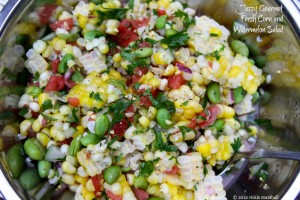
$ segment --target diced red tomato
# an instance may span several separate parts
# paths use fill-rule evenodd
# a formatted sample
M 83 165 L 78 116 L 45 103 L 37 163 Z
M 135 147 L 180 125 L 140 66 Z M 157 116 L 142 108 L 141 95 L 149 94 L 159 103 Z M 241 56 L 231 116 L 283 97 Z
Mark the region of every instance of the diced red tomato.
M 48 4 L 50 5 L 46 5 L 39 10 L 38 15 L 39 15 L 41 24 L 43 24 L 43 25 L 48 23 L 51 16 L 53 12 L 57 7 L 56 5 Z
M 67 79 L 65 79 L 65 85 L 69 88 L 73 88 L 76 84 L 74 81 L 69 78 Z
M 60 142 L 61 144 L 65 144 L 70 145 L 70 144 L 73 139 L 71 136 L 70 138 L 68 138 Z
M 125 32 L 131 29 L 132 25 L 130 20 L 124 19 L 120 22 L 120 23 L 118 27 L 119 32 Z
M 147 73 L 148 72 L 148 68 L 142 67 L 138 67 L 134 69 L 134 74 L 140 75 L 141 76 Z
M 59 66 L 60 60 L 58 59 L 56 59 L 51 62 L 52 71 L 54 74 L 57 73 L 58 69 L 58 64 Z
M 68 31 L 72 29 L 73 28 L 74 22 L 72 18 L 67 18 L 69 19 L 60 20 L 55 22 L 51 24 L 50 23 L 50 28 L 54 31 L 55 31 L 59 28 L 62 28 Z
M 127 47 L 130 43 L 139 39 L 138 35 L 132 31 L 125 31 L 127 32 L 119 33 L 118 44 L 122 47 Z
M 147 96 L 140 96 L 140 104 L 148 108 L 148 107 L 152 106 L 152 103 L 149 97 Z
M 158 11 L 157 12 L 158 16 L 166 15 L 166 10 L 161 8 L 160 8 L 156 10 Z
M 133 103 L 132 105 L 128 107 L 125 111 L 125 115 L 131 123 L 134 121 L 134 115 L 135 111 Z M 130 116 L 127 116 L 128 115 Z
M 200 129 L 201 128 L 205 128 L 210 125 L 215 121 L 217 117 L 220 113 L 221 112 L 220 108 L 216 105 L 213 105 L 207 108 L 208 114 L 204 111 L 203 111 L 198 115 L 201 116 L 206 119 L 203 121 L 198 122 L 197 123 Z M 195 120 L 197 121 L 197 119 Z
M 137 29 L 148 24 L 150 19 L 148 18 L 144 18 L 140 20 L 131 20 L 132 27 L 133 29 Z
M 179 168 L 177 165 L 174 165 L 171 170 L 172 171 L 165 171 L 166 174 L 173 175 L 178 173 L 180 169 Z
M 197 125 L 197 123 L 196 119 L 192 119 L 188 125 L 188 128 L 195 129 Z
M 97 197 L 99 195 L 97 194 L 101 195 L 99 193 L 101 192 L 103 188 L 102 185 L 103 180 L 103 176 L 101 173 L 100 175 L 96 175 L 92 177 L 91 178 L 93 183 L 94 189 L 95 187 L 95 193 Z
M 145 200 L 149 199 L 149 194 L 145 191 L 141 189 L 135 188 L 133 188 L 133 190 L 134 194 L 137 199 L 138 200 Z
M 129 126 L 125 118 L 123 118 L 120 122 L 116 123 L 112 128 L 113 132 L 114 130 L 113 136 L 118 136 L 123 137 L 126 130 L 127 130 Z
M 79 98 L 75 97 L 69 97 L 68 99 L 68 103 L 72 106 L 76 107 L 76 106 L 80 105 L 80 101 Z
M 62 76 L 51 76 L 49 80 L 47 86 L 45 88 L 45 92 L 51 92 L 58 91 L 64 89 L 64 77 Z
M 106 193 L 109 199 L 110 198 L 112 200 L 122 200 L 122 195 L 117 195 L 113 194 L 110 190 L 106 190 Z
M 187 82 L 186 81 L 182 75 L 183 74 L 175 74 L 177 75 L 173 75 L 167 78 L 168 80 L 168 86 L 173 89 L 178 89 L 183 85 Z

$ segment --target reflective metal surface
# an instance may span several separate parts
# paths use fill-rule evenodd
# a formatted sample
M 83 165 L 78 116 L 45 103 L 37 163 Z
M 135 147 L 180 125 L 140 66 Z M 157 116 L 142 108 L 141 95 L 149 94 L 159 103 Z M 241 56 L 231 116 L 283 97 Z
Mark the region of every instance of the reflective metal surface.
M 192 0 L 187 2 L 193 7 L 199 8 L 199 13 L 209 15 L 221 24 L 230 28 L 233 21 L 240 17 L 236 12 L 243 5 L 258 5 L 261 3 L 267 6 L 283 6 L 283 12 L 268 12 L 263 14 L 272 16 L 283 15 L 285 19 L 284 29 L 284 33 L 272 33 L 272 37 L 274 38 L 273 45 L 266 53 L 269 59 L 264 70 L 272 76 L 271 83 L 265 86 L 267 90 L 271 93 L 270 101 L 266 104 L 261 106 L 259 112 L 259 117 L 270 119 L 274 127 L 272 131 L 260 130 L 257 148 L 263 148 L 267 150 L 287 150 L 300 151 L 300 62 L 300 47 L 299 43 L 300 39 L 300 12 L 296 5 L 298 0 L 272 0 L 268 1 L 264 0 L 234 0 L 230 1 L 226 0 Z M 264 159 L 270 166 L 269 170 L 270 176 L 267 185 L 256 180 L 249 179 L 249 172 L 248 168 L 260 162 L 260 161 L 252 161 L 248 163 L 248 167 L 232 180 L 232 185 L 227 191 L 227 195 L 228 199 L 246 198 L 251 199 L 258 198 L 263 199 L 281 199 L 290 200 L 295 198 L 300 190 L 300 164 L 295 161 Z M 0 55 L 5 46 L 10 46 L 8 39 L 13 26 L 24 14 L 34 1 L 28 0 L 10 0 L 0 14 Z M 29 198 L 21 188 L 17 186 L 10 177 L 5 160 L 5 154 L 1 152 L 0 163 L 0 188 L 5 198 L 14 200 Z M 3 108 L 0 101 L 0 113 Z M 251 24 L 248 26 L 254 26 L 258 24 Z M 264 26 L 264 22 L 260 25 Z

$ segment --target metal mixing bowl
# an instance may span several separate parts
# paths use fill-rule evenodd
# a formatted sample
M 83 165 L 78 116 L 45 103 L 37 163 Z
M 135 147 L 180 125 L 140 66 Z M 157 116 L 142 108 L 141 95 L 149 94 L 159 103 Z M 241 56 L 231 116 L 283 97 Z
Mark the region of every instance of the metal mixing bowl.
M 239 14 L 243 8 L 241 5 L 253 6 L 262 4 L 268 7 L 282 6 L 282 11 L 276 12 L 268 12 L 259 13 L 265 16 L 274 17 L 283 15 L 285 21 L 281 24 L 283 27 L 284 33 L 271 33 L 273 40 L 272 47 L 267 50 L 266 55 L 272 57 L 271 55 L 277 55 L 277 58 L 269 59 L 264 69 L 266 73 L 271 74 L 272 80 L 265 88 L 270 91 L 271 97 L 269 101 L 265 104 L 260 106 L 259 113 L 259 117 L 270 119 L 273 125 L 272 131 L 262 129 L 260 130 L 258 142 L 255 148 L 261 148 L 275 150 L 287 150 L 300 151 L 300 55 L 300 48 L 299 44 L 300 40 L 300 19 L 299 5 L 299 1 L 285 0 L 231 0 L 192 0 L 188 2 L 191 7 L 198 8 L 199 14 L 209 15 L 221 24 L 231 28 L 232 22 L 240 18 Z M 227 190 L 227 195 L 228 199 L 284 199 L 288 200 L 295 199 L 300 190 L 300 163 L 294 161 L 284 160 L 265 159 L 264 162 L 268 162 L 270 175 L 266 184 L 249 178 L 249 167 L 261 161 L 252 161 L 248 162 L 246 167 L 232 178 Z M 12 46 L 10 38 L 14 24 L 25 16 L 27 11 L 37 3 L 31 0 L 10 0 L 0 14 L 0 55 Z M 0 160 L 0 189 L 6 199 L 27 199 L 31 197 L 12 179 L 5 160 L 5 153 L 2 150 Z M 276 23 L 264 22 L 249 23 L 250 27 L 259 25 L 263 26 L 276 25 Z M 4 109 L 4 101 L 8 94 L 4 96 L 0 96 L 0 114 Z M 4 125 L 8 121 L 0 121 L 0 133 Z M 2 55 L 0 66 L 7 61 Z M 248 17 L 254 14 L 250 11 L 245 13 Z M 10 55 L 9 60 L 14 60 L 13 55 Z M 65 195 L 62 199 L 67 199 Z M 0 79 L 1 90 L 2 88 Z

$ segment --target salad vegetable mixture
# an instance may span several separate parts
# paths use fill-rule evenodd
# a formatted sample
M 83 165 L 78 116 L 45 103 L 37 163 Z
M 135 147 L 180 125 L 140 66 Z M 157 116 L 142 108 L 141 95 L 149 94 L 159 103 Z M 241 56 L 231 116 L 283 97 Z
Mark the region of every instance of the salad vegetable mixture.
M 258 98 L 258 88 L 264 81 L 263 71 L 254 64 L 261 65 L 263 57 L 255 61 L 249 58 L 249 49 L 243 41 L 237 39 L 228 41 L 229 31 L 208 16 L 196 16 L 196 11 L 177 1 L 165 0 L 130 0 L 125 3 L 115 0 L 77 1 L 71 9 L 65 7 L 66 1 L 61 1 L 41 7 L 29 14 L 30 21 L 17 25 L 20 33 L 16 38 L 16 42 L 27 49 L 25 67 L 30 73 L 25 92 L 17 102 L 22 120 L 18 137 L 21 142 L 10 148 L 7 153 L 8 163 L 12 174 L 26 190 L 32 189 L 42 180 L 46 180 L 51 184 L 67 185 L 74 193 L 77 200 L 107 199 L 118 200 L 183 200 L 226 199 L 221 177 L 218 173 L 235 152 L 248 150 L 245 142 L 250 137 L 255 137 L 257 129 L 254 124 L 241 122 L 238 117 L 255 111 L 254 105 Z M 37 38 L 30 47 L 26 46 L 31 38 Z M 44 27 L 43 32 L 36 32 L 37 27 Z

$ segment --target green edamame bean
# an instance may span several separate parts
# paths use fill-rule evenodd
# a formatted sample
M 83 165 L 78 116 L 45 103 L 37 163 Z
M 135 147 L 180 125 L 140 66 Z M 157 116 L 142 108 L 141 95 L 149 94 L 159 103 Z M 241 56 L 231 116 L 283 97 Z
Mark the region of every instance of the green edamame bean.
M 37 164 L 38 169 L 38 173 L 41 178 L 46 178 L 49 174 L 50 168 L 51 170 L 52 163 L 48 161 L 44 160 L 40 160 L 42 161 L 38 161 L 38 166 Z
M 177 31 L 172 29 L 167 29 L 165 33 L 166 37 L 169 37 L 177 33 Z
M 118 166 L 112 166 L 108 167 L 108 168 L 104 170 L 104 179 L 108 184 L 112 184 L 115 183 L 120 176 L 122 172 L 121 168 Z
M 221 99 L 220 85 L 219 84 L 215 82 L 212 82 L 208 84 L 207 88 L 207 92 L 208 98 L 210 101 L 211 102 L 215 104 L 219 103 Z
M 29 140 L 28 138 L 24 144 L 24 149 L 26 154 L 33 160 L 42 160 L 44 158 L 45 154 L 45 149 L 39 141 L 35 138 L 30 138 Z
M 71 156 L 76 156 L 76 154 L 80 151 L 82 147 L 81 140 L 82 136 L 80 135 L 78 136 L 72 140 L 69 147 L 68 152 Z
M 239 40 L 233 40 L 231 43 L 232 51 L 233 49 L 234 53 L 239 54 L 243 56 L 248 57 L 249 55 L 249 50 L 246 44 L 242 42 Z
M 240 86 L 241 87 L 235 88 L 233 89 L 234 101 L 236 103 L 240 103 L 245 96 L 247 92 Z
M 136 177 L 134 180 L 134 186 L 135 188 L 139 188 L 144 190 L 148 187 L 148 183 L 146 177 L 139 175 L 141 176 Z
M 58 38 L 68 41 L 66 42 L 74 42 L 79 38 L 79 34 L 77 33 L 71 33 L 69 34 L 60 34 L 56 35 L 58 36 Z
M 82 145 L 86 147 L 90 144 L 94 144 L 92 145 L 99 143 L 100 141 L 100 139 L 97 135 L 93 134 L 89 134 L 87 135 L 83 137 L 82 137 L 80 141 Z
M 25 157 L 23 154 L 23 149 L 21 144 L 17 144 L 15 145 L 9 149 L 7 153 L 8 165 L 12 174 L 14 178 L 18 178 L 21 174 L 25 166 Z
M 108 129 L 109 127 L 110 121 L 108 117 L 106 116 L 108 115 L 101 115 L 99 116 L 98 116 L 95 122 L 95 134 L 99 136 L 99 137 L 103 137 Z
M 74 59 L 73 55 L 71 54 L 66 54 L 61 61 L 58 66 L 58 72 L 61 74 L 65 73 L 67 71 L 68 67 L 67 62 L 70 60 Z
M 209 127 L 213 127 L 216 128 L 217 131 L 221 131 L 225 123 L 226 122 L 222 119 L 216 119 L 215 122 Z
M 262 68 L 265 66 L 266 62 L 266 56 L 262 55 L 260 55 L 255 58 L 255 63 L 257 67 Z
M 170 113 L 167 109 L 163 108 L 161 108 L 157 111 L 156 118 L 158 123 L 162 128 L 167 129 L 169 128 L 171 124 L 167 123 L 170 121 L 171 117 Z
M 137 57 L 140 58 L 146 58 L 152 55 L 153 51 L 152 48 L 148 47 L 144 47 L 146 48 L 141 48 L 134 51 L 134 55 L 135 53 Z
M 21 175 L 19 181 L 20 179 L 20 183 L 24 189 L 29 190 L 33 188 L 40 182 L 40 178 L 36 170 L 35 169 L 31 169 L 27 168 Z
M 161 29 L 165 27 L 167 20 L 167 16 L 166 15 L 162 15 L 164 16 L 160 16 L 156 21 L 156 25 L 155 23 L 157 29 Z
M 42 88 L 35 86 L 30 86 L 25 89 L 25 93 L 26 93 L 34 97 L 38 97 L 40 93 L 41 95 L 42 91 Z
M 247 46 L 251 55 L 253 56 L 257 56 L 261 54 L 261 52 L 260 47 L 259 47 L 257 42 L 256 42 L 255 38 L 250 37 L 246 36 L 241 40 L 247 45 Z
M 75 71 L 72 76 L 72 78 L 71 76 L 72 81 L 76 82 L 80 82 L 81 81 L 85 78 L 84 77 L 79 71 Z

